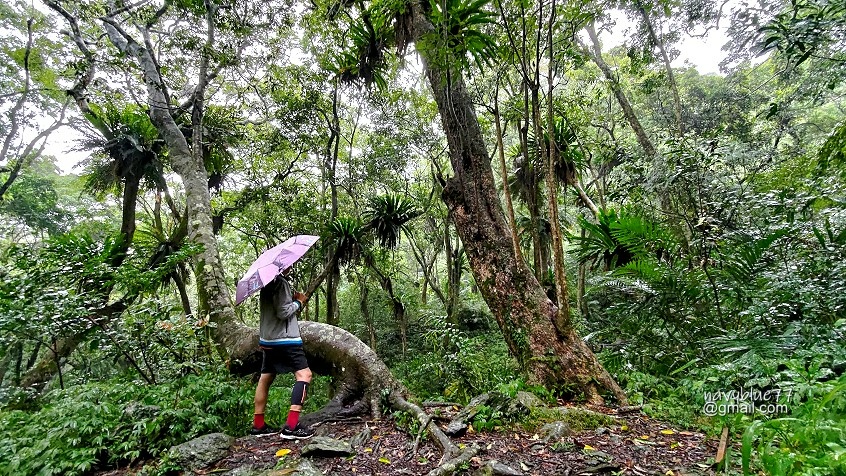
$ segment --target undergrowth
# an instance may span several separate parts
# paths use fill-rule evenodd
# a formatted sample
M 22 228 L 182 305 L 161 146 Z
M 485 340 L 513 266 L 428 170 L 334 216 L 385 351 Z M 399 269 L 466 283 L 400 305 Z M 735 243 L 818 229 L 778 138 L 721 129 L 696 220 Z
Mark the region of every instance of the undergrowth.
M 201 377 L 188 376 L 155 386 L 129 381 L 111 381 L 82 385 L 63 390 L 55 390 L 41 397 L 38 409 L 2 409 L 0 416 L 0 474 L 75 475 L 120 464 L 127 464 L 158 455 L 171 446 L 209 432 L 223 432 L 236 435 L 245 433 L 252 411 L 254 385 L 247 380 L 236 380 L 224 374 L 208 374 Z

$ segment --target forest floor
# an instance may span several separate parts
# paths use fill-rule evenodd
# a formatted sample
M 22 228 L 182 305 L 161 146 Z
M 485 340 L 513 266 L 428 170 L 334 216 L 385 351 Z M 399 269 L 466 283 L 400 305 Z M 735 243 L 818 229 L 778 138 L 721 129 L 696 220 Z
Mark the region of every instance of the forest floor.
M 516 470 L 515 474 L 547 476 L 555 475 L 570 476 L 589 474 L 660 475 L 703 475 L 714 474 L 711 464 L 717 451 L 718 442 L 702 433 L 679 429 L 639 413 L 615 415 L 612 409 L 590 408 L 614 416 L 614 424 L 576 433 L 553 445 L 545 443 L 537 434 L 511 430 L 484 432 L 471 432 L 453 440 L 460 445 L 478 445 L 480 451 L 467 466 L 467 474 L 473 474 L 490 459 Z M 429 441 L 420 441 L 417 450 L 413 451 L 416 437 L 398 429 L 393 421 L 351 421 L 323 423 L 315 426 L 316 435 L 347 441 L 369 427 L 370 436 L 351 457 L 313 457 L 311 462 L 326 475 L 424 475 L 437 466 L 440 458 L 439 450 Z M 212 466 L 196 472 L 196 474 L 225 474 L 234 469 L 285 467 L 285 462 L 295 460 L 308 441 L 288 441 L 275 435 L 258 438 L 249 436 L 238 439 L 229 454 Z M 278 474 L 291 474 L 291 470 L 281 470 Z

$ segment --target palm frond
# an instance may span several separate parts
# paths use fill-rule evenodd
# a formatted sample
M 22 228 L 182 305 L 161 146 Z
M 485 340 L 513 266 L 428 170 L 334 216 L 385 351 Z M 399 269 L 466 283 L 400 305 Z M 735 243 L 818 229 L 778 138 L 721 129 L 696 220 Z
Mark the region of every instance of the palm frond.
M 365 238 L 365 234 L 366 230 L 364 225 L 358 218 L 350 217 L 338 217 L 327 226 L 326 235 L 328 235 L 330 242 L 334 243 L 336 260 L 337 259 L 340 265 L 344 265 L 358 260 L 362 254 L 362 250 L 366 247 Z
M 400 194 L 391 193 L 370 199 L 369 207 L 364 214 L 368 221 L 367 226 L 372 228 L 381 245 L 388 248 L 394 248 L 398 245 L 402 232 L 407 230 L 407 223 L 421 214 L 410 199 Z

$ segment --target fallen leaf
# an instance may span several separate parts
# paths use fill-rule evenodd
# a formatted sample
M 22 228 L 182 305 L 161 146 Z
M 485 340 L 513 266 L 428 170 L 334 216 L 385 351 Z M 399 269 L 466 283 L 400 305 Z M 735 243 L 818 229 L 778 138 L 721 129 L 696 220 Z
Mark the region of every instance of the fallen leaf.
M 673 442 L 670 447 L 672 449 L 676 448 L 681 446 L 680 443 L 676 442 Z
M 671 470 L 667 470 L 667 473 L 666 471 L 665 476 L 675 476 L 674 472 Z
M 629 429 L 630 428 L 626 425 L 622 425 L 624 426 L 621 426 L 621 430 L 624 431 L 628 431 Z
M 276 457 L 283 457 L 289 454 L 292 450 L 286 448 L 282 448 L 275 453 Z
M 540 438 L 539 434 L 534 434 L 531 438 L 532 441 L 536 441 L 540 439 Z
M 390 460 L 384 457 L 380 457 L 378 461 L 385 464 L 391 464 Z
M 648 440 L 650 437 L 647 435 L 641 435 L 639 438 L 641 439 Z
M 367 452 L 368 453 L 373 451 L 373 449 L 369 447 L 365 447 L 367 448 L 364 448 L 364 452 Z
M 373 435 L 372 439 L 375 440 L 379 439 L 380 437 L 381 439 L 381 435 Z
M 589 445 L 585 445 L 583 449 L 586 451 L 594 451 L 597 450 L 593 447 Z
M 668 429 L 663 429 L 665 430 L 661 430 L 660 433 L 666 435 L 671 435 L 676 433 L 672 430 Z

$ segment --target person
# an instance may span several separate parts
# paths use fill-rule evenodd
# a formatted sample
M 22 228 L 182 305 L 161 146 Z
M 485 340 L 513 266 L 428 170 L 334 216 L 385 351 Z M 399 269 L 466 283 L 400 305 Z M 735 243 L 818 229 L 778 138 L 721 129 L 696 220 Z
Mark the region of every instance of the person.
M 297 315 L 308 298 L 302 293 L 294 292 L 287 278 L 290 273 L 290 267 L 260 290 L 260 321 L 259 344 L 263 352 L 263 358 L 260 377 L 256 389 L 254 403 L 254 420 L 251 434 L 260 436 L 278 433 L 285 439 L 303 439 L 311 437 L 314 431 L 299 424 L 299 416 L 306 398 L 307 389 L 312 377 L 305 354 L 298 324 Z M 266 423 L 264 417 L 270 387 L 277 374 L 293 372 L 295 377 L 295 383 L 292 390 L 291 404 L 286 423 L 280 432 Z

